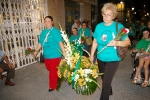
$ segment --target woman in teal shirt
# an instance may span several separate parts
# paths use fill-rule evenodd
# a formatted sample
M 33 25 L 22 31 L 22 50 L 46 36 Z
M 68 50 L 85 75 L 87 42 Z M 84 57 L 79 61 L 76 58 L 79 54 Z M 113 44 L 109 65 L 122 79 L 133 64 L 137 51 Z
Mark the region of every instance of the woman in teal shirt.
M 75 42 L 77 42 L 79 40 L 78 29 L 77 28 L 73 28 L 72 31 L 72 35 L 70 37 L 70 43 Z
M 65 53 L 65 51 L 64 46 L 62 42 L 62 39 L 61 34 L 59 30 L 57 28 L 53 27 L 53 19 L 51 16 L 46 16 L 44 19 L 44 23 L 45 27 L 44 31 L 43 29 L 40 35 L 39 42 L 34 53 L 35 57 L 41 48 L 43 49 L 44 58 L 44 62 L 46 67 L 49 72 L 49 91 L 52 91 L 56 89 L 58 81 L 57 68 L 60 62 L 61 58 L 61 56 L 62 56 L 60 52 L 61 50 L 64 55 Z
M 84 38 L 84 41 L 82 41 L 84 46 L 84 49 L 89 52 L 90 52 L 90 47 L 91 46 L 87 45 L 86 40 L 88 38 L 90 38 L 90 30 L 87 26 L 87 24 L 84 20 L 82 23 L 82 28 L 79 29 L 78 34 L 80 36 Z M 83 53 L 84 56 L 88 56 L 86 52 Z
M 113 21 L 113 20 L 117 15 L 117 7 L 115 4 L 111 3 L 106 3 L 101 10 L 102 11 L 103 21 L 105 21 L 97 25 L 93 35 L 94 38 L 92 46 L 91 51 L 90 61 L 93 62 L 94 58 L 94 54 L 97 47 L 97 52 L 99 52 L 103 47 L 107 45 L 108 46 L 105 50 L 98 54 L 97 55 L 99 71 L 101 73 L 105 73 L 101 76 L 102 80 L 102 90 L 100 98 L 100 100 L 109 100 L 109 95 L 112 95 L 112 89 L 111 84 L 114 76 L 119 64 L 119 61 L 122 60 L 118 57 L 116 49 L 116 46 L 128 46 L 130 43 L 130 41 L 127 35 L 125 35 L 121 41 L 117 41 L 113 40 L 116 35 L 116 22 Z M 119 32 L 122 27 L 123 29 L 123 25 L 120 23 L 118 23 L 118 28 Z

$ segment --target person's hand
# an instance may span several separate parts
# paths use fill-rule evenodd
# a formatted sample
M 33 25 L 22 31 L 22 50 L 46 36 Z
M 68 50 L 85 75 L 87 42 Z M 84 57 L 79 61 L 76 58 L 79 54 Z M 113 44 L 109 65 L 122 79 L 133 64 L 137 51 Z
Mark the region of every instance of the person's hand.
M 110 41 L 107 45 L 108 46 L 116 46 L 117 42 L 116 40 L 114 40 Z
M 89 59 L 91 62 L 92 64 L 94 61 L 94 56 L 90 56 Z
M 35 57 L 37 56 L 38 52 L 35 51 L 32 55 Z
M 9 68 L 15 69 L 15 66 L 12 64 L 8 64 Z

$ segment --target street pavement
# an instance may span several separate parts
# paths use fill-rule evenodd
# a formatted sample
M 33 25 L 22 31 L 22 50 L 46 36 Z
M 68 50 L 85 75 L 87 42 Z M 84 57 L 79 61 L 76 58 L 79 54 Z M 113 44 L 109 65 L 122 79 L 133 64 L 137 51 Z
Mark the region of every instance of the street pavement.
M 4 85 L 5 79 L 1 80 L 0 81 L 0 100 L 99 100 L 101 91 L 98 87 L 96 91 L 94 94 L 87 96 L 82 95 L 80 94 L 76 94 L 75 90 L 71 89 L 73 88 L 66 83 L 68 82 L 64 82 L 60 91 L 58 92 L 59 91 L 48 92 L 48 72 L 45 67 L 43 63 L 37 63 L 30 65 L 20 69 L 16 70 L 16 75 L 15 79 L 11 80 L 17 85 L 13 86 L 14 87 Z M 114 95 L 110 96 L 110 100 L 150 100 L 150 87 L 143 88 L 139 85 L 132 84 L 130 78 L 132 71 L 133 71 L 131 58 L 128 51 L 126 58 L 122 61 L 120 62 L 119 67 L 112 82 L 113 94 Z M 99 76 L 98 81 L 98 82 L 101 86 L 101 79 Z

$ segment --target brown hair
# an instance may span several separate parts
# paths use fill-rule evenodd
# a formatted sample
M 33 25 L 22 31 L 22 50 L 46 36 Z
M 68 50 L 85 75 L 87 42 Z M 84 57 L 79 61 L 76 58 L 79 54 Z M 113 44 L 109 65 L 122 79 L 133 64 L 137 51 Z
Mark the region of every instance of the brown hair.
M 52 16 L 47 16 L 43 19 L 45 20 L 47 18 L 51 19 L 52 22 L 53 20 Z

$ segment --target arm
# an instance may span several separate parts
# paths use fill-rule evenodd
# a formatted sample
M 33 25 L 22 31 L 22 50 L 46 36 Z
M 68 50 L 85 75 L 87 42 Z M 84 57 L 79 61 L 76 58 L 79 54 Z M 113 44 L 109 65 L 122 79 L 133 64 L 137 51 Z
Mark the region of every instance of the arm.
M 94 54 L 98 45 L 96 41 L 96 39 L 94 39 L 92 45 L 90 58 L 89 58 L 92 63 L 94 59 Z
M 62 42 L 59 42 L 60 47 L 62 51 L 64 58 L 66 55 L 64 46 Z
M 126 46 L 130 45 L 130 41 L 128 37 L 123 41 L 118 41 L 114 40 L 109 43 L 108 42 L 108 46 Z
M 14 69 L 16 67 L 14 65 L 10 63 L 6 55 L 5 54 L 2 58 L 6 61 L 6 63 L 10 68 Z
M 33 54 L 34 56 L 38 56 L 37 55 L 41 48 L 41 44 L 38 44 L 36 48 L 34 53 Z

